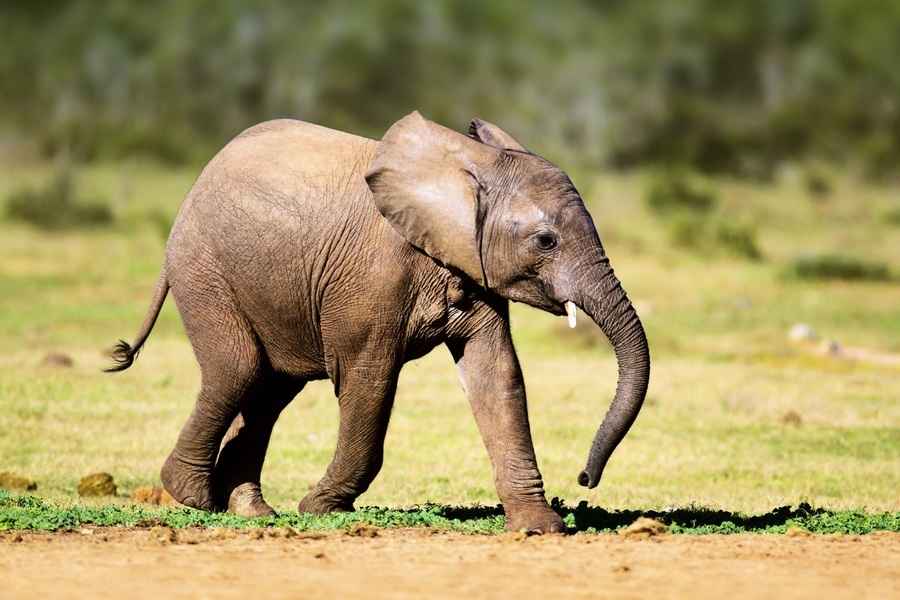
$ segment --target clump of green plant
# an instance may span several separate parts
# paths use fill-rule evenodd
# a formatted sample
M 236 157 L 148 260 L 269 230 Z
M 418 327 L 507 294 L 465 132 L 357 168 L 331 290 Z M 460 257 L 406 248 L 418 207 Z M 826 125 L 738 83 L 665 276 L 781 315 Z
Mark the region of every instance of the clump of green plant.
M 353 512 L 320 515 L 285 513 L 269 517 L 245 518 L 226 513 L 210 513 L 184 508 L 150 508 L 138 505 L 82 506 L 58 506 L 31 495 L 12 495 L 0 489 L 0 531 L 68 531 L 87 525 L 102 526 L 150 527 L 161 525 L 176 528 L 196 527 L 217 528 L 288 527 L 301 531 L 318 530 L 346 530 L 360 524 L 383 528 L 401 528 L 424 527 L 473 534 L 495 534 L 504 532 L 505 518 L 501 506 L 449 506 L 433 504 L 404 508 L 363 507 Z M 663 510 L 625 510 L 611 511 L 589 505 L 584 501 L 573 507 L 555 497 L 550 505 L 563 519 L 570 532 L 611 533 L 626 527 L 640 517 L 650 518 L 665 524 L 673 534 L 715 534 L 754 533 L 785 534 L 790 527 L 800 527 L 812 533 L 866 534 L 875 531 L 900 531 L 900 513 L 868 513 L 860 511 L 831 511 L 802 504 L 795 508 L 783 506 L 761 515 L 750 515 L 695 506 Z
M 26 187 L 13 191 L 8 198 L 6 208 L 6 215 L 9 219 L 22 221 L 44 229 L 58 229 L 101 226 L 109 224 L 113 221 L 113 213 L 107 204 L 95 199 L 90 200 L 79 197 L 72 172 L 68 169 L 61 169 L 45 187 Z
M 684 170 L 672 169 L 658 173 L 650 182 L 644 196 L 646 205 L 655 213 L 663 215 L 686 212 L 696 214 L 706 214 L 715 209 L 718 203 L 718 198 L 714 189 L 704 184 Z
M 832 254 L 821 254 L 817 255 L 802 256 L 795 259 L 788 267 L 789 274 L 802 279 L 819 280 L 827 280 L 831 279 L 844 280 L 889 281 L 892 277 L 890 270 L 886 264 L 876 261 L 869 261 L 844 255 Z
M 807 168 L 804 173 L 803 180 L 804 186 L 811 197 L 816 200 L 823 200 L 833 193 L 833 185 L 831 177 L 824 167 L 819 165 L 814 165 Z
M 886 224 L 900 226 L 900 207 L 896 207 L 888 210 L 884 214 L 882 218 Z
M 748 224 L 737 222 L 720 220 L 715 223 L 713 234 L 717 245 L 731 253 L 752 260 L 760 260 L 763 256 L 757 241 L 755 228 Z

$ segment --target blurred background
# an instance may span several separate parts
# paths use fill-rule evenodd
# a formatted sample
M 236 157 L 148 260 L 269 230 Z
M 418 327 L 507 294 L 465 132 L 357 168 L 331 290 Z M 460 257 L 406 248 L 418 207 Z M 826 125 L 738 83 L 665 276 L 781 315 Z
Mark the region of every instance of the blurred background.
M 871 177 L 891 177 L 900 151 L 900 3 L 888 0 L 691 0 L 659 3 L 600 0 L 590 2 L 448 1 L 318 2 L 229 0 L 176 2 L 113 2 L 45 1 L 4 3 L 0 25 L 5 47 L 0 62 L 2 122 L 6 144 L 23 143 L 41 157 L 65 152 L 82 161 L 142 155 L 173 163 L 203 160 L 247 125 L 276 116 L 290 116 L 375 137 L 415 106 L 437 121 L 462 126 L 474 115 L 499 121 L 558 160 L 622 167 L 653 162 L 674 162 L 713 172 L 768 179 L 782 162 L 812 156 L 854 164 Z
M 125 489 L 151 483 L 197 393 L 198 373 L 171 300 L 137 366 L 120 376 L 99 376 L 105 348 L 137 331 L 162 261 L 164 242 L 178 206 L 205 162 L 234 135 L 260 121 L 287 116 L 375 138 L 412 109 L 460 131 L 476 116 L 492 121 L 569 172 L 595 217 L 602 239 L 648 330 L 655 365 L 649 397 L 641 418 L 612 461 L 603 486 L 589 495 L 573 482 L 615 383 L 615 363 L 602 336 L 590 326 L 568 331 L 557 319 L 516 305 L 512 324 L 526 375 L 538 453 L 550 494 L 614 506 L 653 507 L 699 503 L 752 511 L 804 499 L 820 504 L 898 509 L 900 434 L 900 95 L 900 2 L 887 0 L 683 0 L 679 2 L 381 1 L 34 1 L 0 5 L 0 432 L 0 468 L 26 474 L 47 494 L 70 498 L 80 475 L 100 468 L 114 473 Z M 440 350 L 404 371 L 383 473 L 366 497 L 371 503 L 494 502 L 490 471 L 448 357 Z M 265 477 L 274 501 L 288 507 L 321 475 L 333 449 L 336 413 L 330 387 L 309 386 L 279 423 Z

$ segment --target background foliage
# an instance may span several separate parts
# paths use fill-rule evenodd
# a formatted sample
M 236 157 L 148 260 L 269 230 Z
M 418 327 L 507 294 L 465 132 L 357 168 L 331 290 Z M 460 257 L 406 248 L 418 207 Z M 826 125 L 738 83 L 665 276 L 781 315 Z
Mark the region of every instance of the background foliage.
M 268 0 L 79 2 L 62 0 L 4 3 L 0 10 L 0 116 L 7 139 L 27 139 L 44 155 L 66 151 L 82 159 L 117 158 L 138 152 L 177 162 L 200 160 L 248 125 L 277 116 L 289 116 L 374 136 L 415 107 L 433 119 L 461 128 L 473 116 L 496 120 L 525 139 L 541 139 L 545 154 L 594 166 L 602 162 L 620 166 L 649 161 L 679 162 L 710 170 L 767 178 L 780 161 L 811 154 L 860 164 L 870 176 L 886 176 L 900 153 L 900 34 L 900 3 L 888 0 L 688 0 L 656 3 L 601 0 L 579 2 L 407 0 L 373 2 Z

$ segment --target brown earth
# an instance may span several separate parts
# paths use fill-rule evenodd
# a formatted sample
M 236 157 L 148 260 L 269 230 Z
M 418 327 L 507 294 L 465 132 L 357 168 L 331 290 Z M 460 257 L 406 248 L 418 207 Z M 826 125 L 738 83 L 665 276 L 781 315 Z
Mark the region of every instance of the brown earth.
M 389 598 L 620 598 L 759 598 L 900 598 L 900 534 L 879 533 L 862 536 L 685 536 L 655 535 L 642 539 L 617 535 L 528 537 L 518 534 L 493 537 L 442 533 L 425 530 L 375 530 L 353 533 L 306 534 L 288 530 L 170 530 L 159 526 L 149 530 L 86 528 L 77 532 L 57 534 L 0 533 L 0 587 L 3 598 Z

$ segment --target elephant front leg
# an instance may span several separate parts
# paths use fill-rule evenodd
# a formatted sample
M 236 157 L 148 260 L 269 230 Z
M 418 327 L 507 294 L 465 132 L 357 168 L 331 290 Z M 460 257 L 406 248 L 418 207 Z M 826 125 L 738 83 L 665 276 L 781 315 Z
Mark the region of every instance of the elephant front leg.
M 338 396 L 340 409 L 340 421 L 337 447 L 333 458 L 323 478 L 299 503 L 298 511 L 319 514 L 354 510 L 353 503 L 358 496 L 365 492 L 380 470 L 383 460 L 383 445 L 394 397 L 399 369 L 391 368 L 384 372 L 373 372 L 369 368 L 351 368 L 341 370 L 347 374 L 341 380 Z
M 566 530 L 559 515 L 550 508 L 546 500 L 542 481 L 534 451 L 528 418 L 526 396 L 519 363 L 513 347 L 506 320 L 498 316 L 494 322 L 466 340 L 447 342 L 456 362 L 483 440 L 492 461 L 496 488 L 505 511 L 508 530 L 525 530 L 542 533 L 558 533 Z

